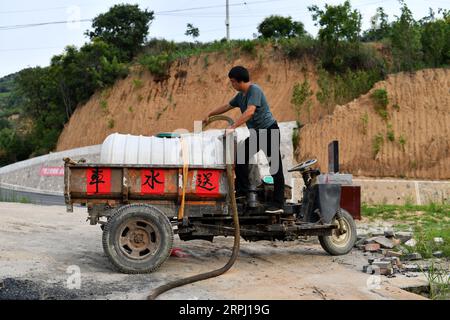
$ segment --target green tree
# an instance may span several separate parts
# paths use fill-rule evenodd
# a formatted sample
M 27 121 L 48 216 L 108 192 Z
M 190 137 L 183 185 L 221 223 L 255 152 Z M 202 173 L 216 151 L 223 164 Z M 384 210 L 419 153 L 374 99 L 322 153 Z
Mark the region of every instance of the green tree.
M 51 66 L 61 99 L 62 102 L 65 107 L 66 116 L 68 120 L 78 104 L 87 101 L 93 93 L 97 90 L 113 84 L 117 78 L 124 76 L 127 74 L 126 66 L 118 61 L 119 52 L 116 48 L 97 38 L 93 42 L 85 45 L 78 50 L 72 46 L 66 47 L 65 51 L 62 55 L 54 56 L 51 61 Z
M 428 66 L 437 67 L 441 65 L 450 63 L 450 19 L 446 21 L 445 19 L 437 19 L 433 10 L 430 7 L 430 15 L 420 20 L 421 30 L 421 41 L 424 61 Z
M 420 27 L 418 23 L 414 19 L 410 10 L 404 1 L 400 0 L 401 6 L 401 15 L 392 23 L 391 41 L 394 64 L 394 70 L 398 71 L 403 70 L 412 70 L 416 69 L 420 66 L 422 59 L 422 49 Z
M 286 17 L 281 16 L 277 15 L 271 15 L 263 20 L 257 27 L 260 37 L 265 38 L 273 38 L 277 39 L 284 38 L 301 37 L 306 35 L 303 23 L 298 21 L 293 21 L 290 16 Z
M 192 36 L 195 40 L 195 38 L 199 37 L 200 33 L 198 28 L 194 27 L 193 24 L 189 23 L 187 25 L 187 29 L 185 33 L 186 36 Z
M 376 9 L 376 13 L 371 19 L 371 28 L 365 31 L 363 37 L 363 41 L 369 42 L 370 41 L 379 41 L 390 36 L 391 26 L 388 20 L 388 15 L 384 11 L 382 7 Z
M 358 10 L 352 10 L 351 6 L 349 1 L 345 1 L 342 5 L 325 5 L 325 10 L 321 10 L 316 4 L 307 8 L 312 14 L 313 21 L 320 26 L 319 33 L 319 39 L 325 44 L 331 47 L 337 47 L 340 41 L 356 42 L 359 40 L 359 36 L 361 29 L 361 15 Z
M 86 31 L 86 35 L 92 40 L 98 38 L 114 46 L 120 50 L 122 59 L 131 60 L 136 54 L 146 39 L 151 21 L 154 19 L 154 11 L 140 10 L 138 5 L 120 4 L 112 7 L 109 11 L 94 18 L 92 26 L 93 31 Z
M 323 64 L 328 69 L 334 69 L 338 71 L 342 71 L 346 64 L 344 60 L 349 51 L 358 51 L 359 45 L 359 40 L 361 29 L 361 15 L 358 10 L 352 10 L 351 6 L 349 1 L 345 1 L 342 5 L 330 5 L 326 4 L 324 9 L 320 9 L 316 4 L 307 8 L 312 14 L 313 19 L 319 27 L 319 33 L 318 31 L 319 40 L 325 49 L 323 56 Z

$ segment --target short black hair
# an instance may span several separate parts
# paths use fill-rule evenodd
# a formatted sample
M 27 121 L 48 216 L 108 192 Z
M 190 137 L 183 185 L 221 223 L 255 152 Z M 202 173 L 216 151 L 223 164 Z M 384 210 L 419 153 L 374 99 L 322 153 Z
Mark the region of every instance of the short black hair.
M 241 66 L 235 66 L 229 71 L 228 76 L 230 79 L 234 79 L 239 82 L 249 82 L 250 80 L 249 72 L 248 71 L 245 67 Z

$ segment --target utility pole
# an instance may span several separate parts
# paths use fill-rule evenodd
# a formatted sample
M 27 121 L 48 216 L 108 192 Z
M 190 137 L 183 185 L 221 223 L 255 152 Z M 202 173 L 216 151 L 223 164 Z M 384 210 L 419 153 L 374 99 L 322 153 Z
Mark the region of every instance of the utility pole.
M 226 37 L 227 41 L 230 41 L 230 29 L 229 10 L 229 0 L 226 0 L 226 22 L 225 20 L 226 28 Z

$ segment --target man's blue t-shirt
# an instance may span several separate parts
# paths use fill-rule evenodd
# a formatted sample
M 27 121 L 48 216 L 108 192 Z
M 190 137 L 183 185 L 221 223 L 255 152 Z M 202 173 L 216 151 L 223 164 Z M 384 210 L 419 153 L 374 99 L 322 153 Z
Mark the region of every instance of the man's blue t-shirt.
M 255 84 L 251 84 L 246 94 L 239 92 L 229 103 L 230 106 L 235 107 L 239 107 L 243 114 L 247 109 L 248 105 L 256 105 L 256 110 L 252 118 L 247 121 L 246 124 L 248 128 L 259 129 L 266 129 L 276 122 L 270 110 L 265 96 L 262 90 L 259 86 Z

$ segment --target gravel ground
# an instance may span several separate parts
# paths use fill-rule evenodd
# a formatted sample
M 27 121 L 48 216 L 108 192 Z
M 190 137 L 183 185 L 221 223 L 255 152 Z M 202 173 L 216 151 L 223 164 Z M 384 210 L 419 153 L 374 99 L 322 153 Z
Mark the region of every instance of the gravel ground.
M 39 206 L 30 204 L 8 203 L 2 202 L 0 206 L 0 299 L 145 299 L 152 288 L 178 278 L 212 270 L 225 264 L 231 252 L 233 238 L 216 237 L 213 243 L 199 240 L 184 242 L 176 238 L 174 246 L 182 249 L 187 257 L 170 257 L 157 272 L 144 275 L 128 275 L 119 273 L 113 269 L 103 251 L 101 243 L 101 230 L 99 226 L 90 226 L 86 220 L 86 208 L 76 207 L 73 213 L 66 213 L 64 206 Z M 240 255 L 232 269 L 222 276 L 175 289 L 161 295 L 159 299 L 346 299 L 423 299 L 423 297 L 400 289 L 401 279 L 394 280 L 381 277 L 375 286 L 368 275 L 360 271 L 368 259 L 361 251 L 355 250 L 345 256 L 333 257 L 325 253 L 313 237 L 308 240 L 299 240 L 292 242 L 278 242 L 263 241 L 250 243 L 242 240 Z M 79 269 L 81 274 L 79 288 L 73 288 L 73 270 Z

